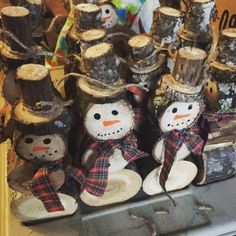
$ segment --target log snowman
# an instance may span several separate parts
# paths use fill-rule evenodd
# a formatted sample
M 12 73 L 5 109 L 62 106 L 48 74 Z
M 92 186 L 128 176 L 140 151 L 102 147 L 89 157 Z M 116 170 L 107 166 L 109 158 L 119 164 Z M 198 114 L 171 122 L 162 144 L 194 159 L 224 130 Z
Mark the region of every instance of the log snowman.
M 141 177 L 135 171 L 124 169 L 129 163 L 147 155 L 137 148 L 137 140 L 133 133 L 134 121 L 134 113 L 131 106 L 126 97 L 126 85 L 116 72 L 109 75 L 109 72 L 106 77 L 101 73 L 107 73 L 110 66 L 117 67 L 114 52 L 111 44 L 102 44 L 93 46 L 86 51 L 84 56 L 88 62 L 84 64 L 89 66 L 90 76 L 93 78 L 80 78 L 77 83 L 79 111 L 81 111 L 86 131 L 91 138 L 91 143 L 83 155 L 82 162 L 87 168 L 89 173 L 87 178 L 94 179 L 94 183 L 93 190 L 89 192 L 85 191 L 81 194 L 81 198 L 86 204 L 94 206 L 105 205 L 117 202 L 121 202 L 129 199 L 135 195 L 139 190 L 141 186 Z M 104 70 L 97 72 L 94 64 L 89 63 L 89 59 L 90 51 L 96 51 L 96 62 L 104 61 L 108 54 L 110 59 Z M 109 49 L 109 54 L 104 53 L 105 48 Z M 90 59 L 95 62 L 94 58 Z
M 203 65 L 207 54 L 202 50 L 195 48 L 186 47 L 179 50 L 179 56 L 174 68 L 175 74 L 173 75 L 169 74 L 164 76 L 158 86 L 154 94 L 150 97 L 148 105 L 149 111 L 153 119 L 158 122 L 158 126 L 162 134 L 158 141 L 155 144 L 153 148 L 153 156 L 156 161 L 162 165 L 151 172 L 145 179 L 143 183 L 143 188 L 146 193 L 151 195 L 163 192 L 177 190 L 185 187 L 191 183 L 197 174 L 197 169 L 196 165 L 186 159 L 192 154 L 197 157 L 201 156 L 204 144 L 199 123 L 200 117 L 204 108 L 203 98 L 201 94 L 202 86 L 202 77 L 197 66 L 192 66 L 191 75 L 178 64 L 183 64 L 188 68 L 190 64 Z
M 10 186 L 17 191 L 29 193 L 29 189 L 32 194 L 13 203 L 12 210 L 23 222 L 45 220 L 73 214 L 77 208 L 76 199 L 66 194 L 57 193 L 57 189 L 61 188 L 65 181 L 73 180 L 81 184 L 84 177 L 84 172 L 68 164 L 67 140 L 72 121 L 69 110 L 66 107 L 69 103 L 56 96 L 52 83 L 48 74 L 48 70 L 43 66 L 38 64 L 26 64 L 18 68 L 17 73 L 17 79 L 20 85 L 22 93 L 22 98 L 13 106 L 12 115 L 16 125 L 13 140 L 14 149 L 18 157 L 25 160 L 25 164 L 8 175 L 8 181 Z M 26 210 L 31 206 L 30 211 Z

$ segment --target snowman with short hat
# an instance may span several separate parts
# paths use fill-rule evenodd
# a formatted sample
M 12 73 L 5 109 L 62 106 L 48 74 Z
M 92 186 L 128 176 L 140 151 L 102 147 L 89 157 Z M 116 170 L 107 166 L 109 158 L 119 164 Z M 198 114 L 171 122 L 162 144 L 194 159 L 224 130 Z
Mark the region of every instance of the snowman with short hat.
M 197 168 L 192 162 L 185 160 L 192 154 L 200 158 L 204 145 L 204 141 L 201 135 L 201 129 L 199 121 L 204 108 L 202 93 L 202 78 L 201 73 L 198 73 L 199 67 L 192 66 L 192 72 L 188 71 L 189 65 L 199 64 L 199 59 L 203 63 L 206 56 L 205 52 L 199 49 L 187 47 L 181 49 L 175 65 L 174 73 L 163 76 L 156 90 L 149 100 L 148 107 L 154 122 L 158 122 L 158 126 L 160 130 L 161 135 L 160 139 L 156 142 L 153 148 L 153 158 L 162 165 L 155 169 L 148 175 L 144 181 L 143 186 L 144 191 L 150 195 L 180 189 L 190 184 L 197 174 Z
M 73 179 L 82 185 L 84 178 L 84 173 L 80 170 L 71 166 L 67 163 L 66 156 L 68 159 L 67 142 L 67 136 L 71 126 L 72 120 L 70 113 L 67 107 L 71 103 L 63 101 L 60 97 L 55 95 L 55 91 L 47 69 L 44 66 L 36 64 L 27 64 L 18 68 L 17 73 L 17 79 L 21 88 L 22 96 L 13 108 L 12 115 L 16 125 L 16 128 L 13 139 L 14 148 L 17 156 L 25 160 L 25 165 L 17 169 L 8 176 L 9 185 L 14 189 L 22 192 L 24 189 L 20 188 L 21 185 L 20 180 L 27 180 L 31 192 L 35 197 L 31 195 L 18 201 L 14 202 L 13 212 L 24 222 L 35 220 L 44 220 L 73 214 L 77 208 L 77 204 L 75 199 L 67 194 L 57 193 L 57 191 L 64 183 L 66 179 Z M 27 210 L 29 205 L 32 205 L 32 211 Z
M 93 77 L 93 73 L 91 73 L 92 78 L 88 79 L 84 78 L 80 78 L 77 83 L 79 110 L 82 114 L 86 131 L 91 138 L 91 143 L 84 154 L 82 162 L 90 170 L 86 180 L 92 180 L 93 185 L 90 190 L 85 191 L 81 194 L 81 198 L 86 204 L 95 206 L 104 205 L 127 200 L 135 195 L 140 190 L 142 179 L 135 171 L 124 169 L 129 163 L 147 155 L 137 148 L 137 139 L 133 133 L 134 123 L 134 113 L 131 106 L 126 97 L 126 90 L 127 86 L 122 78 L 113 76 L 110 80 L 106 80 L 101 76 Z M 87 53 L 95 48 L 99 48 L 103 45 L 96 45 L 87 49 Z M 111 54 L 114 56 L 113 48 Z M 108 44 L 102 46 L 107 46 L 112 47 Z M 89 70 L 92 72 L 95 70 Z

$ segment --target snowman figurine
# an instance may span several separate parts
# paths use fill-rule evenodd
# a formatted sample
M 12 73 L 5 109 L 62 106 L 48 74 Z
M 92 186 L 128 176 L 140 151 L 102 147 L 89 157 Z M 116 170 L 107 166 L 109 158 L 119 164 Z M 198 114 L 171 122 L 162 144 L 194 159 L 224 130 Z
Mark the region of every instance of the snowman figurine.
M 84 93 L 83 100 L 86 96 L 87 105 L 83 115 L 85 128 L 88 134 L 92 139 L 90 144 L 84 154 L 82 160 L 83 165 L 85 165 L 89 172 L 86 183 L 88 179 L 92 180 L 93 187 L 90 191 L 84 191 L 81 196 L 81 198 L 86 204 L 96 206 L 101 205 L 105 205 L 117 202 L 121 202 L 127 200 L 135 195 L 140 190 L 142 179 L 135 171 L 124 169 L 128 164 L 147 155 L 145 153 L 138 149 L 137 140 L 133 133 L 134 123 L 134 113 L 131 106 L 125 97 L 125 92 L 115 92 L 112 90 L 96 87 L 91 88 L 86 80 L 82 78 L 78 81 L 79 90 Z
M 203 109 L 203 107 L 200 94 L 196 93 L 195 94 L 185 93 L 175 90 L 173 83 L 168 75 L 163 77 L 162 83 L 157 89 L 154 96 L 149 99 L 149 110 L 157 122 L 162 134 L 159 140 L 155 144 L 153 148 L 153 157 L 157 162 L 162 164 L 161 166 L 151 172 L 144 181 L 143 186 L 145 192 L 150 195 L 159 193 L 163 191 L 170 191 L 183 188 L 189 184 L 193 180 L 197 173 L 197 169 L 195 165 L 185 159 L 191 154 L 198 156 L 201 156 L 204 142 L 200 135 L 200 129 L 198 122 Z
M 100 7 L 101 7 L 102 14 L 101 18 L 102 22 L 102 27 L 105 28 L 111 28 L 115 26 L 116 24 L 117 26 L 118 21 L 118 17 L 113 6 L 111 4 L 107 4 L 106 1 L 104 5 L 103 3 Z

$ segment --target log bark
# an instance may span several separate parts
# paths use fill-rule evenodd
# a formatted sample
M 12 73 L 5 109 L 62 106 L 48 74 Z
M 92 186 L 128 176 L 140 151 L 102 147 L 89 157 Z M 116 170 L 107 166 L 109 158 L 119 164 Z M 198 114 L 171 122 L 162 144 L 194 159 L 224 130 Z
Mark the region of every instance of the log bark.
M 68 54 L 72 54 L 75 53 L 80 54 L 81 52 L 80 47 L 79 36 L 78 36 L 79 34 L 74 27 L 71 27 L 71 28 L 66 36 L 66 40 L 68 47 Z
M 2 18 L 3 28 L 11 33 L 22 43 L 27 47 L 31 47 L 35 44 L 33 40 L 32 35 L 31 25 L 29 12 L 26 8 L 10 6 L 11 7 L 6 7 L 1 10 L 1 14 Z M 4 38 L 5 40 L 9 45 L 12 50 L 21 52 L 25 52 L 25 49 L 23 48 L 10 37 L 6 37 L 8 38 Z
M 15 1 L 11 1 L 12 5 L 24 7 L 29 10 L 32 26 L 32 34 L 33 38 L 38 39 L 39 39 L 42 37 L 43 33 L 42 25 L 43 15 L 43 10 L 44 12 L 42 1 L 40 0 L 19 0 Z
M 234 66 L 236 71 L 236 29 L 234 28 L 230 28 L 222 30 L 217 46 L 217 53 L 216 58 L 215 60 L 220 63 L 225 64 L 229 66 Z
M 53 91 L 53 86 L 47 69 L 43 66 L 35 64 L 27 64 L 29 65 L 24 65 L 17 69 L 17 81 L 18 81 L 21 88 L 23 101 L 24 101 L 24 105 L 35 111 L 40 110 L 46 110 L 50 109 L 51 105 L 42 106 L 38 105 L 40 102 L 45 101 L 49 103 L 53 102 L 54 98 Z
M 177 32 L 179 29 L 182 23 L 183 19 L 183 14 L 179 11 L 175 9 L 168 7 L 160 7 L 155 10 L 153 14 L 153 23 L 151 29 L 151 34 L 157 44 L 167 47 L 170 43 L 172 43 L 176 40 Z
M 136 35 L 138 36 L 134 36 L 128 41 L 129 47 L 130 45 L 130 50 L 132 58 L 134 61 L 138 61 L 143 59 L 149 56 L 153 53 L 154 49 L 154 45 L 152 40 L 149 36 L 143 35 Z
M 235 168 L 236 155 L 235 148 L 233 144 L 234 143 L 222 143 L 220 144 L 214 145 L 210 145 L 206 144 L 203 154 L 203 155 L 202 159 L 196 158 L 196 163 L 198 167 L 198 173 L 194 181 L 195 185 L 202 185 L 212 183 L 214 182 L 223 180 L 230 177 L 234 176 L 236 171 Z
M 75 8 L 74 17 L 75 15 L 75 20 L 74 22 L 76 31 L 78 32 L 95 28 L 100 28 L 101 26 L 101 9 L 97 5 L 89 3 L 81 3 L 83 4 L 78 4 Z
M 178 0 L 160 0 L 160 3 L 161 7 L 169 7 L 177 9 L 180 9 L 180 2 L 182 1 Z
M 117 80 L 119 76 L 118 69 L 118 62 L 115 56 L 113 48 L 111 44 L 105 43 L 101 43 L 91 47 L 86 50 L 83 56 L 83 60 L 84 62 L 85 68 L 88 72 L 92 78 L 103 82 L 108 84 L 112 84 L 113 83 Z
M 204 62 L 207 56 L 206 52 L 200 49 L 196 48 L 189 47 L 185 47 L 178 50 L 175 66 L 173 71 L 173 75 L 176 81 L 182 84 L 185 84 L 191 86 L 197 86 L 202 83 L 203 80 L 202 75 L 202 71 Z
M 190 5 L 188 10 L 186 13 L 183 30 L 188 31 L 186 32 L 191 32 L 193 38 L 200 41 L 209 41 L 212 37 L 212 33 L 211 29 L 210 24 L 212 20 L 213 14 L 215 7 L 215 1 L 213 0 L 193 0 Z

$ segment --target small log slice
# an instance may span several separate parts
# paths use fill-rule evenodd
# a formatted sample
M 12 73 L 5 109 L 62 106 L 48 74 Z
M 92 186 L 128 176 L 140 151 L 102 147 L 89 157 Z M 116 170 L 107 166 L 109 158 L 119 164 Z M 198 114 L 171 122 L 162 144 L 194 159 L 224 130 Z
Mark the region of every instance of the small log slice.
M 31 47 L 35 44 L 32 37 L 31 23 L 30 18 L 29 12 L 26 8 L 22 7 L 9 6 L 11 7 L 6 7 L 1 10 L 2 21 L 3 25 L 3 29 L 10 32 L 11 33 L 22 43 L 27 47 Z M 23 48 L 10 37 L 6 37 L 8 38 L 5 38 L 5 42 L 7 42 L 12 50 L 21 52 L 25 52 L 25 49 Z
M 217 55 L 215 60 L 220 63 L 225 64 L 229 66 L 234 66 L 236 71 L 236 29 L 234 28 L 230 28 L 222 30 L 217 46 Z
M 76 6 L 74 11 L 75 20 L 74 22 L 76 31 L 78 32 L 94 28 L 100 28 L 101 26 L 101 9 L 97 5 L 89 3 L 81 3 Z
M 92 77 L 93 78 L 100 81 L 110 84 L 117 80 L 119 76 L 118 71 L 118 67 L 116 58 L 113 49 L 112 45 L 107 43 L 101 43 L 91 47 L 86 50 L 83 56 L 84 64 L 86 69 Z
M 222 180 L 234 176 L 236 171 L 235 168 L 236 155 L 235 148 L 233 144 L 234 143 L 220 143 L 222 144 L 210 145 L 206 144 L 204 150 L 202 159 L 197 158 L 198 173 L 194 182 L 197 185 L 202 185 Z
M 144 35 L 136 35 L 138 36 L 134 36 L 128 41 L 128 45 L 129 43 L 132 58 L 134 61 L 138 61 L 143 59 L 147 57 L 153 53 L 154 49 L 154 45 L 151 37 Z
M 185 84 L 191 86 L 196 86 L 202 83 L 202 79 L 201 76 L 204 62 L 207 56 L 206 52 L 200 49 L 192 47 L 185 47 L 180 49 L 179 48 L 175 65 L 173 72 L 173 77 L 174 75 L 175 80 L 182 84 Z
M 166 46 L 175 41 L 177 33 L 181 25 L 183 20 L 183 16 L 182 12 L 173 8 L 167 7 L 160 7 L 155 10 L 153 14 L 153 22 L 151 30 L 151 34 L 155 41 L 159 44 Z

